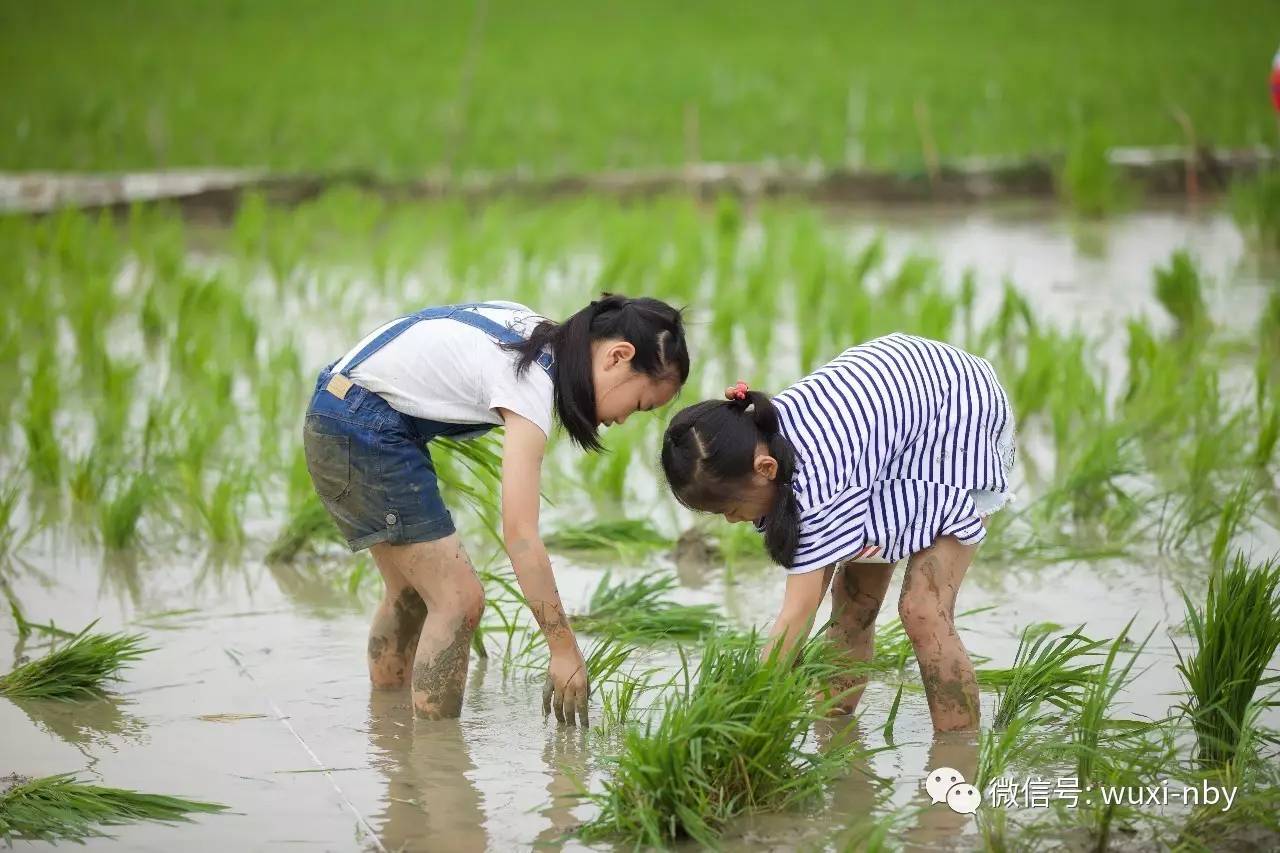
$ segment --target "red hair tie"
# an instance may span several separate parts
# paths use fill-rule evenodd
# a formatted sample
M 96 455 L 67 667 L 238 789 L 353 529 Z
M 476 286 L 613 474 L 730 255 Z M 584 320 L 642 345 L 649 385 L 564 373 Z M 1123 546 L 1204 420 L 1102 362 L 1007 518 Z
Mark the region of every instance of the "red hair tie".
M 746 382 L 740 380 L 733 386 L 732 393 L 734 398 L 740 400 L 745 399 L 749 388 Z

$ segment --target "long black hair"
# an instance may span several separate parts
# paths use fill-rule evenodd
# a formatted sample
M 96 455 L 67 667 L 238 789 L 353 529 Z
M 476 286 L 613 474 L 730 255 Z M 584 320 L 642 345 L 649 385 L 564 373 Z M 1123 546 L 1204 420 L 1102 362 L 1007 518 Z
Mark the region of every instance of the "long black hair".
M 743 399 L 701 402 L 683 409 L 671 421 L 664 436 L 661 458 L 664 474 L 676 498 L 688 508 L 700 511 L 717 511 L 753 471 L 757 445 L 763 443 L 777 463 L 777 472 L 774 480 L 777 496 L 763 523 L 765 545 L 772 559 L 785 567 L 793 564 L 799 533 L 799 510 L 791 483 L 795 470 L 795 454 L 791 443 L 780 431 L 777 411 L 767 394 L 749 390 Z
M 516 366 L 517 375 L 523 375 L 535 362 L 544 348 L 549 348 L 554 359 L 554 399 L 557 418 L 575 444 L 588 451 L 600 451 L 592 365 L 592 343 L 599 340 L 623 340 L 633 345 L 635 352 L 631 362 L 632 369 L 658 380 L 671 380 L 682 386 L 689 376 L 690 364 L 681 311 L 657 299 L 628 297 L 606 293 L 561 323 L 545 320 L 537 324 L 526 340 L 505 344 L 504 348 L 520 353 Z

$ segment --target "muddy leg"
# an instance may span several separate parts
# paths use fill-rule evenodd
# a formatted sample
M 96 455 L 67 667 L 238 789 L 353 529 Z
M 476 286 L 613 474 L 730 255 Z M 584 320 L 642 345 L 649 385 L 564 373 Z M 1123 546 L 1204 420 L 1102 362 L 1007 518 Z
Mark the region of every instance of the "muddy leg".
M 912 555 L 908 563 L 899 604 L 899 611 L 904 628 L 917 656 L 932 720 L 936 731 L 972 731 L 979 727 L 979 697 L 974 667 L 954 626 L 954 608 L 959 586 L 977 549 L 948 536 L 941 538 L 931 547 Z
M 838 565 L 831 587 L 832 623 L 827 632 L 828 637 L 851 664 L 871 660 L 874 650 L 875 621 L 892 576 L 894 565 L 846 562 Z M 833 679 L 830 688 L 833 694 L 841 697 L 836 709 L 837 713 L 853 713 L 867 681 L 866 675 L 855 674 L 852 670 Z
M 380 566 L 385 562 L 403 576 L 426 604 L 426 614 L 418 640 L 412 670 L 412 695 L 417 716 L 433 719 L 460 716 L 472 636 L 479 623 L 484 608 L 484 593 L 459 538 L 455 534 L 436 541 L 401 546 L 385 545 L 374 546 Z
M 384 594 L 374 614 L 370 629 L 367 654 L 370 678 L 374 688 L 398 688 L 408 686 L 415 652 L 427 609 L 420 595 L 386 557 L 386 552 L 375 548 L 373 557 L 384 579 Z

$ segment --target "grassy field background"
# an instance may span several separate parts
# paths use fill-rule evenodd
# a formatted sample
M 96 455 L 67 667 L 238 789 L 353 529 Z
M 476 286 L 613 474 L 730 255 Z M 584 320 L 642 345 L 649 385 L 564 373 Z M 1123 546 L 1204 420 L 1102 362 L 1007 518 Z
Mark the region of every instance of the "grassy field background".
M 438 169 L 458 171 L 527 169 L 537 173 L 673 164 L 687 160 L 759 161 L 767 158 L 915 170 L 922 164 L 921 120 L 943 158 L 1061 151 L 1088 126 L 1114 146 L 1181 143 L 1175 108 L 1190 116 L 1202 141 L 1232 145 L 1275 142 L 1276 128 L 1267 93 L 1267 71 L 1280 37 L 1280 4 L 1269 2 L 896 2 L 749 4 L 724 2 L 390 2 L 371 4 L 220 0 L 110 3 L 3 1 L 0 14 L 0 168 L 92 170 L 227 165 L 309 170 L 359 168 L 397 177 Z

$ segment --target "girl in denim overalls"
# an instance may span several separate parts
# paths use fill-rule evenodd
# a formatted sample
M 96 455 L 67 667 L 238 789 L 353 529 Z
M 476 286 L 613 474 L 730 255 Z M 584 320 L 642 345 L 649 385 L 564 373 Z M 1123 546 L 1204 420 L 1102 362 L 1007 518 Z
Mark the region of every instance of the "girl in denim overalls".
M 586 724 L 588 688 L 584 660 L 568 622 L 538 529 L 541 462 L 554 417 L 580 448 L 600 450 L 597 428 L 623 422 L 635 411 L 648 411 L 670 402 L 689 375 L 689 361 L 680 312 L 659 300 L 608 295 L 556 324 L 513 302 L 488 302 L 428 309 L 383 325 L 320 374 L 303 430 L 306 461 L 317 492 L 354 551 L 369 547 L 386 587 L 369 632 L 368 665 L 374 687 L 411 687 L 415 710 L 428 719 L 459 716 L 471 641 L 484 607 L 484 594 L 440 495 L 428 445 L 435 436 L 470 437 L 504 425 L 501 510 L 504 542 L 523 594 L 547 639 L 551 655 L 543 710 L 562 720 Z

